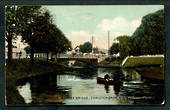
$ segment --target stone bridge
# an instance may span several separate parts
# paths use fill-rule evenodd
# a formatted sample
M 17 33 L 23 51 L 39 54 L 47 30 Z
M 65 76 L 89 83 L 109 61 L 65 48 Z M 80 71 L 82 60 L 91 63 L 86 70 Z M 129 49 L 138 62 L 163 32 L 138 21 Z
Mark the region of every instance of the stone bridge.
M 70 60 L 74 60 L 86 63 L 87 64 L 95 65 L 98 64 L 98 59 L 96 58 L 76 58 L 72 57 L 74 58 L 58 58 L 52 59 L 58 62 L 69 61 Z

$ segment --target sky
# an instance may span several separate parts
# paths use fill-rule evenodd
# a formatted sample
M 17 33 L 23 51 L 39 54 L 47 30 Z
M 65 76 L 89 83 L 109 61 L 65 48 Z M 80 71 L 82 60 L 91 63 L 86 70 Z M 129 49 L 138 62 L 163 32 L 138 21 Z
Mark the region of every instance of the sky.
M 63 6 L 65 5 L 60 6 L 55 5 L 51 6 L 42 6 L 48 9 L 53 18 L 53 23 L 57 25 L 57 26 L 66 36 L 72 43 L 73 48 L 78 45 L 82 44 L 85 42 L 90 41 L 91 43 L 92 36 L 94 36 L 94 40 L 93 41 L 94 47 L 96 47 L 104 49 L 108 49 L 108 32 L 109 30 L 110 42 L 110 47 L 113 42 L 113 39 L 121 35 L 132 35 L 135 30 L 141 23 L 141 21 L 142 17 L 148 14 L 164 8 L 164 6 L 162 5 L 106 5 L 77 5 Z
M 79 6 L 45 6 L 50 12 L 53 17 L 53 23 L 57 25 L 71 42 L 72 42 L 72 46 L 74 47 L 83 43 L 89 41 L 91 42 L 92 36 L 94 36 L 93 45 L 99 48 L 108 49 L 108 43 L 107 45 L 108 39 L 108 32 L 109 30 L 110 42 L 110 46 L 112 43 L 114 38 L 115 38 L 121 35 L 132 35 L 133 33 L 136 29 L 141 23 L 141 21 L 142 17 L 148 14 L 164 8 L 162 5 L 112 5 L 94 6 L 83 5 Z

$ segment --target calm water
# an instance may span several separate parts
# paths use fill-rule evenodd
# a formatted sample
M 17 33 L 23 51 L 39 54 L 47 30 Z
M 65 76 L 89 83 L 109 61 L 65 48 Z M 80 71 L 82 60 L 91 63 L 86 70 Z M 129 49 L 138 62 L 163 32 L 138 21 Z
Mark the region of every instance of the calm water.
M 141 80 L 141 77 L 136 71 L 132 70 L 124 70 L 117 68 L 109 69 L 111 68 L 106 68 L 88 69 L 78 68 L 80 69 L 75 69 L 74 74 L 51 73 L 47 73 L 43 75 L 25 79 L 22 79 L 18 81 L 18 87 L 17 87 L 20 93 L 24 98 L 26 102 L 26 103 L 37 104 L 55 104 L 78 105 L 99 105 L 97 104 L 104 105 L 119 105 L 140 104 L 140 105 L 147 104 L 160 104 L 163 102 L 164 96 L 163 87 L 163 83 L 158 81 L 153 81 L 151 82 L 147 80 Z M 123 86 L 115 86 L 111 85 L 97 84 L 96 76 L 97 77 L 103 77 L 107 73 L 111 76 L 113 75 L 115 71 L 119 71 L 125 75 L 129 75 L 128 79 L 129 80 L 124 82 Z

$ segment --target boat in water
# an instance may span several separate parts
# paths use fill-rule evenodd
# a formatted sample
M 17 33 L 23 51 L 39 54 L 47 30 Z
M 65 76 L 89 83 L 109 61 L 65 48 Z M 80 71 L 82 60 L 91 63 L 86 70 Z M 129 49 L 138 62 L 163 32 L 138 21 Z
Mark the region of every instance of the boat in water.
M 122 85 L 123 83 L 123 81 L 119 80 L 107 79 L 99 77 L 97 77 L 97 83 L 101 84 L 114 85 Z

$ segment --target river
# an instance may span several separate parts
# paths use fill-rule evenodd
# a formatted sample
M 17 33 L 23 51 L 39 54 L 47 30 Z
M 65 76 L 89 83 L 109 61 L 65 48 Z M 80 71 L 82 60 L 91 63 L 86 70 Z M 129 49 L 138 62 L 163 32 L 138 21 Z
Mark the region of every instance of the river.
M 72 74 L 63 74 L 62 72 L 52 73 L 46 73 L 42 75 L 34 77 L 18 80 L 17 84 L 17 88 L 19 92 L 24 99 L 27 104 L 38 105 L 48 104 L 61 105 L 145 105 L 150 104 L 148 105 L 159 104 L 164 103 L 164 83 L 159 81 L 152 81 L 141 78 L 140 74 L 135 71 L 136 70 L 130 69 L 126 70 L 118 68 L 100 68 L 90 69 L 80 68 L 76 68 Z M 127 76 L 128 74 L 128 81 L 124 81 L 123 86 L 116 86 L 110 85 L 98 84 L 96 78 L 99 77 L 104 77 L 104 75 L 108 73 L 111 77 L 115 72 L 116 70 L 122 73 Z

